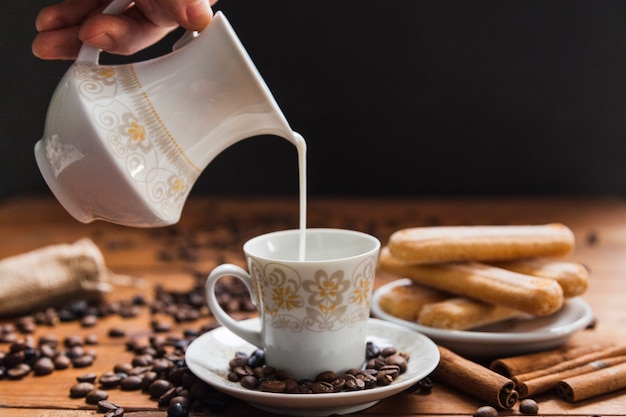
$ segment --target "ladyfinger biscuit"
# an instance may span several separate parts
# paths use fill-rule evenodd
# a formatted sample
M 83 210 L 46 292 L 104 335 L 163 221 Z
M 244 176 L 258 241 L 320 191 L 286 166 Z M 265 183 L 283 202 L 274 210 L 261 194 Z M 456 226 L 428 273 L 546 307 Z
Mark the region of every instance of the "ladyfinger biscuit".
M 538 316 L 548 315 L 557 311 L 562 307 L 564 299 L 561 287 L 555 280 L 530 276 L 475 262 L 464 262 L 428 265 L 417 265 L 404 262 L 394 257 L 387 251 L 381 251 L 379 258 L 379 268 L 383 271 L 402 277 L 410 278 L 413 282 L 459 295 L 474 298 L 489 303 L 505 306 Z
M 388 244 L 389 249 L 392 254 L 402 260 L 413 263 L 436 263 L 472 260 L 476 261 L 513 259 L 542 256 L 547 257 L 557 257 L 569 254 L 574 249 L 574 236 L 571 230 L 562 224 L 554 223 L 543 225 L 495 226 L 455 226 L 421 227 L 402 229 L 397 231 L 390 236 Z
M 522 315 L 523 313 L 517 310 L 502 306 L 486 303 L 472 299 L 461 297 L 457 297 L 438 302 L 427 304 L 422 307 L 418 316 L 417 322 L 422 325 L 436 328 L 452 330 L 463 330 L 470 329 L 502 321 Z
M 387 292 L 381 295 L 379 302 L 380 308 L 384 311 L 389 314 L 407 321 L 416 322 L 419 312 L 425 304 L 434 303 L 452 297 L 450 294 L 413 283 L 410 285 L 404 285 L 393 287 Z
M 583 265 L 573 262 L 561 261 L 544 258 L 529 258 L 517 260 L 489 262 L 490 265 L 516 272 L 524 274 L 553 279 L 557 281 L 563 290 L 564 297 L 574 297 L 583 294 L 587 290 L 589 283 L 589 272 Z

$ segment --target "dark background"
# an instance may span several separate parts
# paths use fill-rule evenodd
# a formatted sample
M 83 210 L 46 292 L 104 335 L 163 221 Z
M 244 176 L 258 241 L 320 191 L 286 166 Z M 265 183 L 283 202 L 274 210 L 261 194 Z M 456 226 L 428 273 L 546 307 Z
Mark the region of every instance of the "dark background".
M 309 147 L 309 194 L 361 195 L 370 194 L 384 195 L 626 193 L 626 2 L 605 0 L 512 1 L 322 0 L 221 0 L 216 7 L 226 14 L 268 84 L 292 127 L 306 138 Z M 54 0 L 3 0 L 0 15 L 0 141 L 0 197 L 36 192 L 50 193 L 37 170 L 32 148 L 42 134 L 45 111 L 54 88 L 71 62 L 38 61 L 30 51 L 37 11 Z M 191 193 L 294 193 L 297 189 L 296 149 L 288 142 L 277 137 L 258 137 L 243 141 L 226 150 L 204 171 Z M 164 53 L 178 32 L 134 60 Z

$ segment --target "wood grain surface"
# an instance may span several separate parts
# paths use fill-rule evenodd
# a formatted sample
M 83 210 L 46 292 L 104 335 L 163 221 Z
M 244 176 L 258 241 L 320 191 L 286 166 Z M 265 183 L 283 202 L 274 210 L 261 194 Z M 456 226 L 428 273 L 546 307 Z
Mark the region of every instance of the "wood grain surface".
M 298 204 L 296 198 L 244 198 L 192 197 L 187 203 L 179 224 L 162 229 L 135 229 L 100 222 L 84 225 L 71 218 L 54 199 L 40 197 L 19 197 L 0 201 L 0 260 L 49 245 L 73 242 L 84 237 L 92 239 L 102 251 L 108 268 L 119 277 L 108 300 L 126 300 L 140 294 L 149 301 L 153 299 L 156 287 L 179 292 L 189 291 L 215 266 L 226 261 L 243 265 L 241 246 L 247 239 L 264 232 L 298 227 Z M 344 227 L 372 233 L 384 243 L 391 233 L 400 228 L 430 225 L 533 224 L 560 222 L 570 227 L 576 236 L 576 250 L 567 258 L 584 264 L 590 271 L 592 284 L 583 298 L 592 306 L 596 320 L 595 327 L 576 334 L 572 341 L 578 343 L 600 339 L 622 341 L 626 336 L 626 309 L 623 295 L 626 291 L 626 201 L 616 197 L 564 197 L 545 198 L 426 198 L 404 199 L 313 199 L 309 200 L 308 227 Z M 155 315 L 144 307 L 136 317 L 128 318 L 113 315 L 100 319 L 94 327 L 86 328 L 75 322 L 62 323 L 55 326 L 37 326 L 33 337 L 51 333 L 61 337 L 74 334 L 98 336 L 97 356 L 93 365 L 84 369 L 69 369 L 42 376 L 29 375 L 21 380 L 0 379 L 0 415 L 26 417 L 87 416 L 96 415 L 95 408 L 81 399 L 70 398 L 69 391 L 77 375 L 87 372 L 103 373 L 111 370 L 114 365 L 132 359 L 123 339 L 109 337 L 109 329 L 122 326 L 128 335 L 149 335 Z M 429 395 L 405 392 L 354 415 L 365 416 L 423 416 L 472 415 L 482 403 L 478 400 L 437 383 Z M 568 403 L 549 393 L 536 397 L 540 414 L 555 416 L 626 415 L 626 391 L 622 390 L 575 404 Z M 110 391 L 109 399 L 125 408 L 127 416 L 144 417 L 166 416 L 166 411 L 147 395 L 138 392 L 115 389 Z M 222 416 L 271 416 L 235 399 L 227 401 L 226 411 L 191 415 Z M 211 324 L 213 318 L 204 310 L 197 321 L 178 323 L 172 320 L 171 334 L 180 335 L 187 328 L 200 329 Z M 377 287 L 394 279 L 379 273 L 376 283 Z M 515 408 L 499 415 L 520 415 Z M 9 345 L 0 343 L 0 352 L 7 352 Z M 16 318 L 3 318 L 0 323 L 12 323 Z M 255 313 L 241 313 L 242 318 Z

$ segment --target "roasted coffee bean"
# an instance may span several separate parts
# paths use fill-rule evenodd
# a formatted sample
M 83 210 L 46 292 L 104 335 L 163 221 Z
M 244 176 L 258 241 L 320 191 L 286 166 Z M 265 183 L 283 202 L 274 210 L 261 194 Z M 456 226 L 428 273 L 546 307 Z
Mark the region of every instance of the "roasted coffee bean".
M 79 382 L 70 388 L 70 397 L 75 398 L 82 398 L 86 396 L 89 392 L 95 389 L 95 388 L 94 384 L 86 382 Z
M 75 368 L 84 368 L 92 365 L 94 361 L 94 357 L 91 355 L 86 354 L 79 357 L 77 357 L 71 360 L 72 363 Z
M 109 329 L 108 334 L 109 337 L 114 338 L 120 338 L 125 336 L 126 334 L 125 330 L 121 328 L 117 327 Z
M 245 388 L 250 389 L 256 389 L 259 385 L 259 379 L 256 377 L 252 375 L 248 375 L 246 376 L 245 376 L 239 381 L 241 385 Z
M 286 392 L 290 394 L 313 394 L 313 391 L 309 387 L 302 385 L 298 384 L 288 389 Z
M 106 400 L 102 400 L 97 403 L 98 407 L 98 412 L 101 413 L 105 413 L 120 408 L 120 406 L 116 404 Z
M 522 400 L 519 405 L 519 410 L 522 414 L 533 415 L 537 414 L 538 412 L 538 405 L 535 400 L 528 398 L 523 400 Z
M 260 384 L 260 390 L 264 392 L 280 393 L 285 392 L 286 388 L 286 386 L 285 382 L 277 380 L 268 380 L 270 381 L 265 381 Z
M 133 375 L 123 378 L 120 382 L 120 388 L 123 390 L 128 391 L 139 390 L 141 387 L 142 382 L 142 378 L 139 376 Z
M 85 339 L 85 344 L 88 345 L 97 345 L 98 343 L 98 336 L 95 334 L 89 334 Z
M 479 407 L 473 415 L 473 417 L 498 417 L 498 412 L 494 407 L 490 406 L 481 406 L 483 407 Z
M 170 389 L 172 388 L 172 384 L 168 381 L 164 379 L 157 379 L 150 385 L 149 390 L 150 396 L 155 399 L 157 399 Z
M 385 386 L 389 385 L 394 381 L 394 377 L 391 374 L 385 373 L 381 374 L 378 374 L 376 378 L 377 378 L 377 384 L 380 386 Z
M 106 388 L 110 388 L 118 386 L 122 380 L 126 375 L 122 373 L 105 372 L 99 377 L 98 381 L 102 386 Z
M 315 381 L 330 382 L 334 381 L 337 377 L 336 373 L 332 371 L 325 371 L 320 373 L 315 377 Z
M 98 320 L 96 316 L 92 314 L 90 314 L 85 316 L 81 318 L 80 325 L 83 327 L 92 327 L 96 324 Z
M 39 351 L 41 357 L 46 357 L 51 358 L 51 359 L 55 357 L 57 353 L 56 348 L 55 349 L 52 345 L 44 344 L 40 346 Z
M 368 341 L 366 345 L 366 360 L 368 360 L 376 357 L 380 355 L 380 348 L 374 343 L 370 341 Z
M 73 335 L 65 338 L 64 343 L 64 344 L 67 348 L 71 348 L 77 346 L 83 346 L 84 344 L 84 339 L 82 336 L 78 335 Z
M 356 378 L 364 382 L 365 389 L 370 389 L 376 386 L 377 382 L 377 378 L 373 375 L 369 373 L 362 372 L 357 375 Z
M 64 354 L 60 354 L 56 356 L 55 356 L 53 360 L 56 371 L 57 370 L 68 369 L 71 364 L 71 359 Z
M 396 365 L 385 365 L 378 369 L 377 377 L 379 377 L 382 375 L 389 375 L 394 379 L 398 377 L 401 373 L 400 371 L 400 367 Z
M 144 392 L 149 392 L 149 388 L 152 383 L 158 379 L 158 373 L 157 373 L 153 371 L 148 371 L 142 375 L 142 381 L 140 389 Z
M 331 393 L 335 392 L 333 385 L 331 383 L 323 381 L 317 381 L 310 385 L 310 387 L 311 391 L 315 394 L 324 393 Z
M 161 407 L 165 407 L 169 405 L 172 399 L 178 396 L 179 392 L 181 391 L 180 387 L 173 387 L 172 385 L 172 387 L 162 394 L 158 399 L 158 406 Z
M 97 379 L 97 374 L 95 373 L 87 373 L 77 376 L 76 378 L 78 382 L 84 382 L 95 383 L 95 382 Z
M 34 375 L 41 376 L 47 375 L 51 374 L 54 370 L 54 363 L 51 358 L 47 357 L 41 357 L 34 363 L 33 368 Z
M 408 364 L 407 359 L 403 356 L 399 354 L 394 354 L 386 358 L 388 366 L 389 365 L 395 365 L 399 367 L 401 373 L 402 373 L 406 372 L 408 368 Z
M 88 392 L 85 397 L 87 403 L 90 404 L 94 405 L 99 404 L 100 401 L 103 401 L 108 399 L 108 394 L 106 391 L 102 390 L 95 389 Z
M 260 366 L 263 366 L 265 362 L 265 351 L 262 349 L 256 349 L 249 357 L 247 363 L 247 365 L 253 368 Z
M 351 391 L 357 391 L 362 390 L 366 388 L 365 382 L 361 379 L 359 379 L 355 377 L 356 378 L 350 379 L 346 379 L 345 388 L 346 390 Z
M 28 364 L 24 363 L 20 363 L 15 366 L 11 368 L 6 371 L 6 378 L 13 380 L 18 380 L 23 378 L 31 372 L 31 368 Z
M 167 416 L 170 417 L 184 417 L 188 416 L 189 411 L 188 406 L 180 402 L 176 402 L 174 403 L 170 404 L 167 410 Z
M 121 407 L 117 407 L 119 408 L 106 412 L 104 415 L 104 417 L 123 417 L 125 412 L 125 410 Z
M 382 349 L 380 355 L 384 357 L 388 357 L 397 353 L 397 350 L 393 347 L 386 347 Z
M 236 356 L 232 359 L 229 362 L 229 368 L 232 369 L 239 366 L 243 366 L 247 365 L 248 357 L 247 355 L 243 356 Z
M 367 361 L 366 366 L 366 368 L 371 369 L 379 369 L 387 364 L 387 362 L 384 358 L 380 357 L 376 357 L 371 359 Z

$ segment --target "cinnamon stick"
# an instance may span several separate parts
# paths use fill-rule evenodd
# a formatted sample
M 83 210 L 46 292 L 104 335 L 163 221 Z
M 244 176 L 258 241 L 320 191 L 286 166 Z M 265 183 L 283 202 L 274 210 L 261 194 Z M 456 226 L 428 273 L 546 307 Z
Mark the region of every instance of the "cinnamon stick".
M 547 375 L 520 383 L 517 388 L 521 398 L 527 398 L 550 390 L 556 387 L 560 381 L 574 376 L 586 374 L 622 363 L 626 363 L 626 355 L 602 359 L 585 364 L 581 366 L 552 374 Z
M 590 373 L 567 378 L 559 383 L 556 388 L 556 392 L 558 396 L 570 402 L 575 402 L 590 398 L 599 395 L 615 391 L 619 389 L 626 388 L 626 362 L 616 365 L 595 371 Z
M 513 407 L 517 401 L 519 396 L 515 388 L 514 382 L 510 379 L 493 371 L 488 368 L 460 356 L 447 349 L 440 346 L 440 362 L 433 374 L 433 378 L 446 385 L 459 390 L 474 397 L 486 402 L 490 405 L 505 409 Z
M 573 359 L 542 369 L 519 375 L 512 376 L 511 379 L 518 385 L 526 381 L 559 372 L 578 367 L 589 363 L 601 359 L 623 355 L 626 355 L 626 345 L 615 345 L 596 352 L 589 353 Z
M 554 349 L 535 353 L 505 358 L 497 359 L 490 363 L 490 368 L 494 371 L 508 377 L 515 375 L 519 375 L 546 368 L 581 356 L 593 352 L 603 350 L 610 346 L 614 346 L 614 342 L 610 344 L 596 344 Z

